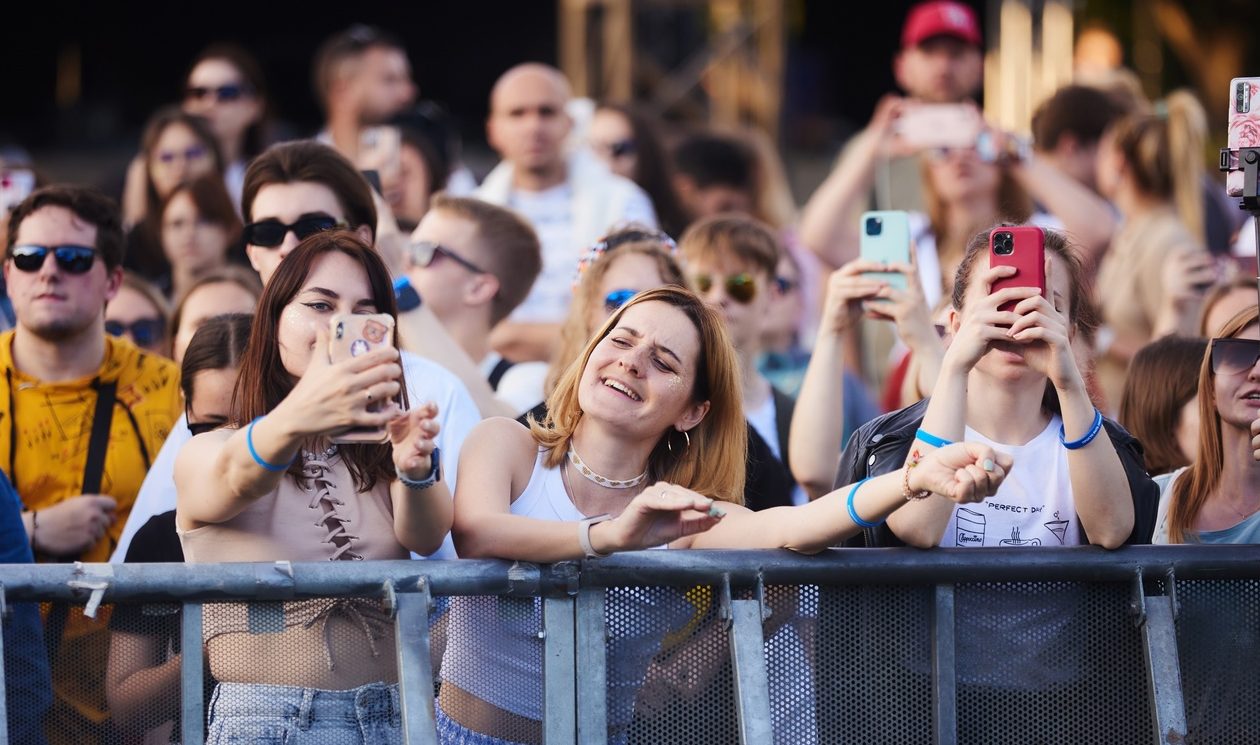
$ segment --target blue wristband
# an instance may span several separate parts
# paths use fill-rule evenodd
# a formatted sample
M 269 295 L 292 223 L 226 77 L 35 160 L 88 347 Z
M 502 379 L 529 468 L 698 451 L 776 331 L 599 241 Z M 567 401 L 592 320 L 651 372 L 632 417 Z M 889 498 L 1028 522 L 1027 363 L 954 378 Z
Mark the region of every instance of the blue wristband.
M 1101 430 L 1103 425 L 1103 416 L 1099 410 L 1095 408 L 1095 414 L 1093 422 L 1088 432 L 1081 438 L 1074 441 L 1066 441 L 1065 427 L 1061 425 L 1059 436 L 1059 440 L 1064 447 L 1069 450 L 1076 450 L 1084 447 L 1093 441 Z
M 953 442 L 931 434 L 920 428 L 916 431 L 916 439 L 937 448 L 942 448 L 953 444 Z
M 252 439 L 252 432 L 255 424 L 264 417 L 260 416 L 252 420 L 247 428 L 247 445 L 249 453 L 255 462 L 261 467 L 267 471 L 276 472 L 286 471 L 290 466 L 292 462 L 280 465 L 271 463 L 260 457 L 255 448 Z
M 876 527 L 884 521 L 870 522 L 859 517 L 855 509 L 854 502 L 854 497 L 861 485 L 868 481 L 870 476 L 857 482 L 850 490 L 847 499 L 847 506 L 848 514 L 853 523 L 862 528 L 871 528 Z

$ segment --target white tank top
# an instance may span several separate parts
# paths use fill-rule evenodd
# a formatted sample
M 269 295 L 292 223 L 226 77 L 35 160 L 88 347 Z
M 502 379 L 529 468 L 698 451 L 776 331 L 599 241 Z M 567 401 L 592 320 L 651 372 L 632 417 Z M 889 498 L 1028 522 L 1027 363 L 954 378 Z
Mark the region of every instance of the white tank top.
M 490 596 L 453 597 L 449 612 L 448 639 L 441 669 L 442 679 L 501 709 L 538 721 L 542 721 L 542 665 L 543 651 L 541 605 L 539 599 Z M 607 597 L 608 641 L 608 711 L 611 728 L 628 726 L 632 716 L 634 699 L 647 667 L 665 635 L 684 626 L 697 610 L 680 591 L 667 588 L 609 588 Z M 540 451 L 528 485 L 511 506 L 511 514 L 543 520 L 578 521 L 585 518 L 569 498 L 559 468 L 548 468 L 542 463 L 547 451 Z

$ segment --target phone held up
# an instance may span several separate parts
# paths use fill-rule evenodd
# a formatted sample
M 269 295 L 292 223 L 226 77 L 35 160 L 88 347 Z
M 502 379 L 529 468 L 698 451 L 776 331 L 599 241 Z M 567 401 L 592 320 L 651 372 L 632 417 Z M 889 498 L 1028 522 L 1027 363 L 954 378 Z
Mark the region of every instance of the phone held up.
M 1037 226 L 1007 226 L 993 229 L 989 237 L 990 266 L 1012 266 L 1016 268 L 1016 274 L 995 281 L 990 290 L 991 294 L 1007 287 L 1036 287 L 1044 297 L 1046 290 L 1044 231 Z M 1009 301 L 999 306 L 999 311 L 1011 311 L 1017 303 Z
M 885 264 L 902 263 L 909 264 L 911 260 L 910 253 L 910 232 L 907 211 L 870 211 L 864 213 L 861 218 L 860 255 L 862 259 Z M 865 276 L 884 282 L 890 286 L 900 290 L 906 290 L 906 276 L 898 272 L 865 272 Z
M 961 149 L 974 148 L 983 129 L 984 122 L 977 108 L 970 104 L 942 104 L 909 102 L 896 121 L 895 130 L 904 143 L 919 150 L 940 149 Z
M 1240 148 L 1260 147 L 1260 77 L 1246 77 L 1230 80 L 1230 107 L 1228 119 L 1228 137 L 1227 146 L 1230 152 L 1231 161 L 1226 183 L 1227 195 L 1231 197 L 1242 197 L 1244 193 L 1244 174 L 1242 168 L 1236 161 Z
M 337 314 L 330 319 L 329 354 L 330 362 L 335 363 L 371 352 L 381 348 L 394 346 L 394 318 L 387 314 Z M 376 428 L 352 428 L 333 437 L 332 443 L 384 443 L 388 438 L 388 432 L 384 427 Z M 373 401 L 367 408 L 372 412 L 380 412 L 392 408 L 402 409 L 399 400 Z

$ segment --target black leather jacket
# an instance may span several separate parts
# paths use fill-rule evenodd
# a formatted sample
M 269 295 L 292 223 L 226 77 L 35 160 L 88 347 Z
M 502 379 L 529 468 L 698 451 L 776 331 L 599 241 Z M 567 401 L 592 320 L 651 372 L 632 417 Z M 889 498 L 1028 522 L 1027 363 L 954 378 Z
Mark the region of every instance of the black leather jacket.
M 928 398 L 914 405 L 886 414 L 867 423 L 852 435 L 843 453 L 835 484 L 836 488 L 856 482 L 866 477 L 881 475 L 903 467 L 916 433 L 926 413 Z M 1144 464 L 1144 452 L 1140 443 L 1119 424 L 1104 418 L 1104 428 L 1117 452 L 1127 477 L 1134 505 L 1134 527 L 1125 544 L 1149 544 L 1155 526 L 1159 495 L 1158 487 L 1148 474 Z M 888 528 L 885 522 L 876 527 L 866 529 L 843 544 L 852 547 L 885 547 L 906 545 Z

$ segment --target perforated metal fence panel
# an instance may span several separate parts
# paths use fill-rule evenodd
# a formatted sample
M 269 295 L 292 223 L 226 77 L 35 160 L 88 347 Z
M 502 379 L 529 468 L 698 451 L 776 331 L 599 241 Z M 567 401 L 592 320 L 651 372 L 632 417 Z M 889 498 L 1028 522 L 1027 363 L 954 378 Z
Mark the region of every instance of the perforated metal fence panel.
M 1188 729 L 1186 741 L 1192 745 L 1238 745 L 1260 742 L 1260 582 L 1253 580 L 1214 581 L 1212 580 L 1177 581 L 1176 592 L 1180 607 L 1176 624 Z
M 1060 582 L 959 585 L 957 593 L 958 722 L 960 743 L 1034 743 L 1065 742 L 1109 744 L 1149 742 L 1153 734 L 1148 685 L 1144 667 L 1141 635 L 1130 610 L 1131 590 L 1128 585 Z

